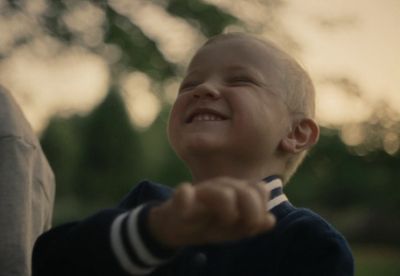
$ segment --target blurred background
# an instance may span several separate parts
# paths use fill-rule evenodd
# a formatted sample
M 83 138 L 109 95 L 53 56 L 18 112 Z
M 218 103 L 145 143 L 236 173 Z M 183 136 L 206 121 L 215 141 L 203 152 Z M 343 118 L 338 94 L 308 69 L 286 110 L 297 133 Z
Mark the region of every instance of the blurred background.
M 301 169 L 285 189 L 294 205 L 310 207 L 324 216 L 348 237 L 356 258 L 356 275 L 400 275 L 400 90 L 400 0 L 336 0 L 332 1 L 258 0 L 123 0 L 95 1 L 69 0 L 36 0 L 14 1 L 0 0 L 0 84 L 14 95 L 37 133 L 56 176 L 57 188 L 53 225 L 82 218 L 101 208 L 112 206 L 139 181 L 146 178 L 172 186 L 191 178 L 186 169 L 169 148 L 165 132 L 168 111 L 174 99 L 187 62 L 195 50 L 209 37 L 223 32 L 242 31 L 253 33 L 273 40 L 298 59 L 311 74 L 317 89 L 318 119 L 322 127 L 321 141 L 310 154 Z

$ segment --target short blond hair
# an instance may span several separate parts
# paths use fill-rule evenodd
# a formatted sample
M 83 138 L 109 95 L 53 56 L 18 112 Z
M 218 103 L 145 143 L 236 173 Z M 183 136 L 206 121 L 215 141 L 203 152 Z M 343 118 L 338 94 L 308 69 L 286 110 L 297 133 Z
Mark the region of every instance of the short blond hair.
M 274 69 L 282 88 L 282 97 L 290 112 L 297 117 L 310 118 L 314 119 L 315 115 L 315 89 L 312 81 L 309 75 L 304 69 L 296 60 L 270 40 L 263 39 L 244 33 L 229 33 L 217 35 L 211 38 L 203 45 L 205 46 L 222 40 L 231 39 L 251 39 L 265 46 L 278 66 Z M 285 171 L 281 177 L 284 183 L 287 183 L 296 171 L 304 159 L 308 151 L 303 151 L 287 160 Z

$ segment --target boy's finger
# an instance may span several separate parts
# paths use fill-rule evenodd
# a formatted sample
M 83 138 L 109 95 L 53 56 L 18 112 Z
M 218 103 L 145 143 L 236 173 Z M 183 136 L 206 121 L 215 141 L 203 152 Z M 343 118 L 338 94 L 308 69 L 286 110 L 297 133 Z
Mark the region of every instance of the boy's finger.
M 259 195 L 261 199 L 264 203 L 264 207 L 266 210 L 267 203 L 270 198 L 270 190 L 265 182 L 259 182 L 253 185 L 254 189 L 257 189 Z
M 199 201 L 207 208 L 208 213 L 216 219 L 218 224 L 226 225 L 230 225 L 235 223 L 239 216 L 236 203 L 237 199 L 235 190 L 231 187 L 225 186 L 203 186 L 196 190 L 196 196 Z
M 192 211 L 194 198 L 195 198 L 195 194 L 193 186 L 189 183 L 185 183 L 181 185 L 180 185 L 175 192 L 173 198 L 173 205 L 176 210 L 177 213 L 182 215 L 182 218 L 185 218 L 189 216 Z
M 237 202 L 240 214 L 240 219 L 241 227 L 244 233 L 251 233 L 256 230 L 260 228 L 264 222 L 265 212 L 266 214 L 265 207 L 264 198 L 260 194 L 259 190 L 250 187 L 246 187 L 238 191 L 238 200 Z

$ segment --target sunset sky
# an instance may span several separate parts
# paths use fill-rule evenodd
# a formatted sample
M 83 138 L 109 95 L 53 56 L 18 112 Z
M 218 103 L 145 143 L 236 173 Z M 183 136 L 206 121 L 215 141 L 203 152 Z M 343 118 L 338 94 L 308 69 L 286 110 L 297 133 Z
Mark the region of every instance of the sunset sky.
M 290 0 L 274 14 L 281 27 L 301 47 L 297 48 L 287 48 L 304 66 L 310 73 L 316 85 L 318 96 L 318 119 L 322 125 L 336 125 L 367 120 L 374 104 L 382 100 L 387 102 L 394 110 L 400 111 L 400 0 L 346 0 L 322 1 L 312 0 L 300 1 Z M 11 55 L 0 61 L 0 83 L 14 94 L 38 134 L 46 125 L 48 118 L 56 113 L 70 114 L 76 112 L 89 112 L 104 96 L 110 82 L 109 69 L 106 61 L 80 47 L 71 48 L 55 57 L 48 53 L 62 45 L 46 36 L 40 36 L 28 45 L 13 50 Z M 186 63 L 189 57 L 204 38 L 200 33 L 181 19 L 170 16 L 164 10 L 153 4 L 142 5 L 143 1 L 112 0 L 115 9 L 125 11 L 131 20 L 140 26 L 149 37 L 156 40 L 167 60 L 182 65 Z M 127 72 L 120 81 L 134 123 L 143 127 L 149 125 L 158 113 L 160 105 L 159 101 L 152 92 L 151 80 L 141 72 Z M 266 19 L 257 1 L 206 0 L 230 11 L 251 26 L 263 25 Z M 71 15 L 71 24 L 82 22 L 76 28 L 87 27 L 91 35 L 86 37 L 88 43 L 94 43 L 101 38 L 101 32 L 96 29 L 105 16 L 98 10 L 87 5 Z M 28 19 L 22 17 L 11 20 L 0 17 L 0 52 L 8 50 L 7 43 L 22 33 L 35 28 Z M 330 82 L 331 78 L 335 79 L 350 78 L 359 89 L 360 95 L 350 95 Z M 45 7 L 44 1 L 34 0 L 29 8 L 31 14 L 39 14 Z M 168 98 L 173 99 L 177 86 L 177 80 L 170 80 L 165 86 Z M 86 17 L 87 13 L 91 15 L 90 22 L 77 20 Z M 271 38 L 271 34 L 265 28 L 263 35 Z M 279 37 L 274 34 L 271 39 L 279 41 Z M 112 53 L 119 54 L 115 49 L 107 49 Z M 128 4 L 132 9 L 125 9 Z M 87 12 L 82 17 L 82 10 Z

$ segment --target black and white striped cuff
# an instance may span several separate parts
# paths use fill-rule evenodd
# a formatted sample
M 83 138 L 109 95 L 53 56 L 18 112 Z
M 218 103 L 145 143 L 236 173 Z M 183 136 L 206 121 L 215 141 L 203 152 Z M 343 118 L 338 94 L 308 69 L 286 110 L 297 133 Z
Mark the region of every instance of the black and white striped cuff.
M 133 275 L 146 275 L 150 273 L 158 266 L 166 262 L 174 251 L 165 250 L 160 246 L 155 246 L 153 241 L 147 232 L 147 226 L 145 225 L 148 211 L 151 205 L 141 205 L 131 211 L 121 214 L 113 222 L 111 228 L 111 246 L 114 253 L 120 264 L 124 269 L 124 270 Z

